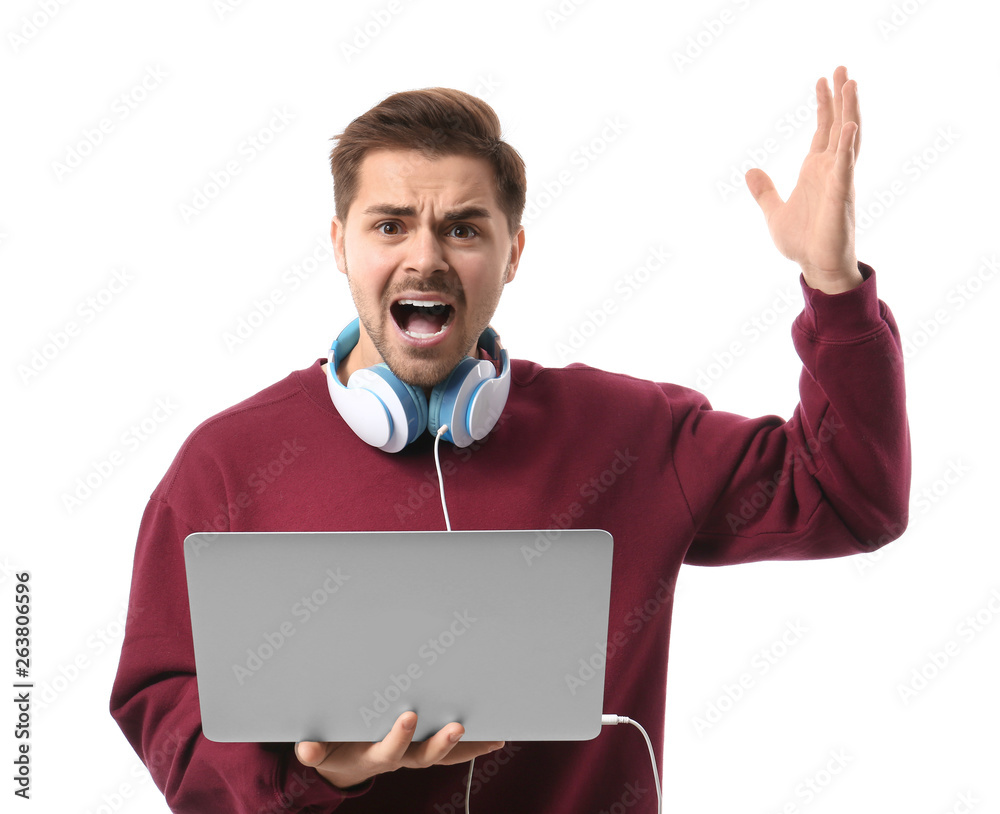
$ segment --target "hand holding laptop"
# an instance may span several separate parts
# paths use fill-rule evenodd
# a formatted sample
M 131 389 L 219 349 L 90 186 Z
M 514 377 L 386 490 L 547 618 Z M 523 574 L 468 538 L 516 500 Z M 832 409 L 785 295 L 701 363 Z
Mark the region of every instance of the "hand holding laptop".
M 378 774 L 391 772 L 401 768 L 425 768 L 432 765 L 451 765 L 465 762 L 503 747 L 506 742 L 458 742 L 465 730 L 460 723 L 449 723 L 427 741 L 412 743 L 418 716 L 412 712 L 405 712 L 397 718 L 388 735 L 380 742 L 348 742 L 344 743 L 302 742 L 295 745 L 296 756 L 303 765 L 314 767 L 322 777 L 336 787 L 345 788 L 357 785 Z

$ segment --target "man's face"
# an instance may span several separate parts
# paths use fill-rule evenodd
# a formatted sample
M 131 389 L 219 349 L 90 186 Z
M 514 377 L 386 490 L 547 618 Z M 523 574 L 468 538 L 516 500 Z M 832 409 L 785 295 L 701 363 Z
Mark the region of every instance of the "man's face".
M 523 229 L 511 240 L 506 219 L 496 200 L 494 170 L 485 160 L 461 155 L 428 158 L 415 150 L 377 150 L 368 153 L 361 164 L 357 194 L 344 221 L 334 218 L 331 230 L 339 270 L 346 274 L 361 323 L 360 340 L 340 372 L 343 381 L 355 370 L 385 361 L 398 377 L 416 387 L 429 388 L 443 380 L 465 355 L 475 355 L 476 342 L 494 314 L 504 286 L 515 275 L 524 241 Z

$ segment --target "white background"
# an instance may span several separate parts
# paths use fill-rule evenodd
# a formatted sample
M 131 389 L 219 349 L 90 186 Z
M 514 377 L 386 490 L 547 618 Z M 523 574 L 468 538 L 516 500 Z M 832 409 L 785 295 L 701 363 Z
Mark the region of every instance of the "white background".
M 2 98 L 0 252 L 3 274 L 5 432 L 2 662 L 13 674 L 13 572 L 30 569 L 34 603 L 32 678 L 45 707 L 33 711 L 33 809 L 47 811 L 167 811 L 162 799 L 108 713 L 137 529 L 144 503 L 186 436 L 201 420 L 315 360 L 353 313 L 346 282 L 325 255 L 334 201 L 327 160 L 333 134 L 392 91 L 444 84 L 485 96 L 527 164 L 531 205 L 524 260 L 493 321 L 513 354 L 554 366 L 574 361 L 702 388 L 719 408 L 750 415 L 792 413 L 799 366 L 789 336 L 799 269 L 778 255 L 741 176 L 756 158 L 787 196 L 816 125 L 809 103 L 816 80 L 843 63 L 859 84 L 864 136 L 856 177 L 859 217 L 869 217 L 857 244 L 908 343 L 907 378 L 914 461 L 910 527 L 903 538 L 873 557 L 681 571 L 676 602 L 665 742 L 664 810 L 683 812 L 950 812 L 1000 810 L 998 668 L 1000 577 L 995 515 L 995 317 L 1000 286 L 985 260 L 997 265 L 998 6 L 985 2 L 617 2 L 469 4 L 416 0 L 354 4 L 311 2 L 14 2 L 0 14 Z M 778 653 L 789 622 L 807 629 L 764 676 L 757 668 L 761 648 Z M 9 779 L 15 709 L 8 705 L 0 748 Z M 294 290 L 285 274 L 314 255 L 322 259 Z M 671 258 L 651 274 L 635 274 L 655 247 Z M 209 182 L 233 159 L 240 168 L 220 193 Z M 276 288 L 285 298 L 265 319 L 252 313 Z M 913 698 L 901 697 L 915 670 L 932 675 Z M 753 685 L 733 702 L 726 690 L 746 672 Z M 597 330 L 592 312 L 610 297 L 615 310 Z M 243 319 L 256 323 L 247 340 L 226 346 Z M 584 153 L 610 121 L 622 132 Z M 935 676 L 933 657 L 951 642 L 953 654 Z M 708 729 L 695 724 L 714 705 L 719 714 Z M 214 197 L 187 218 L 198 191 Z M 276 109 L 291 120 L 268 133 Z M 552 193 L 563 170 L 571 184 Z

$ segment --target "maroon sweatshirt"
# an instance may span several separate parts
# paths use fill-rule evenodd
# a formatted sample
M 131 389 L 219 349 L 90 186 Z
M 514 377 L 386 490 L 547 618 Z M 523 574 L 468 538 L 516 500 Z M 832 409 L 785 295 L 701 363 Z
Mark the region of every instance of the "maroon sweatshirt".
M 512 389 L 499 424 L 485 440 L 463 450 L 442 442 L 441 461 L 453 529 L 605 528 L 615 538 L 604 710 L 637 720 L 647 729 L 661 764 L 669 634 L 675 581 L 681 564 L 718 565 L 773 559 L 827 558 L 871 551 L 899 536 L 907 522 L 910 458 L 900 337 L 888 308 L 877 299 L 872 268 L 858 264 L 867 280 L 852 291 L 830 296 L 802 285 L 806 303 L 791 332 L 802 363 L 800 403 L 788 422 L 772 415 L 753 419 L 713 410 L 704 396 L 682 386 L 659 384 L 579 365 L 552 370 L 522 359 L 512 362 Z M 125 637 L 110 710 L 175 812 L 461 812 L 468 764 L 389 772 L 344 792 L 295 760 L 292 744 L 216 744 L 202 735 L 182 549 L 184 536 L 197 531 L 443 530 L 444 526 L 429 435 L 395 455 L 367 446 L 350 431 L 332 404 L 319 360 L 199 425 L 187 439 L 149 501 L 139 530 Z M 476 761 L 471 806 L 476 814 L 542 812 L 656 811 L 646 743 L 634 728 L 618 725 L 585 742 L 515 742 Z

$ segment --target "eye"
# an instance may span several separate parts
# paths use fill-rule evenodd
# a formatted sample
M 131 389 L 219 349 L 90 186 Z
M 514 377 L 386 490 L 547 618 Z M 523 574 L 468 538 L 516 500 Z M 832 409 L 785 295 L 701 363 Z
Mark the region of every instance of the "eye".
M 375 228 L 378 233 L 385 236 L 396 236 L 401 234 L 401 227 L 399 223 L 394 221 L 388 221 L 377 224 Z
M 471 227 L 465 224 L 456 224 L 449 230 L 448 234 L 460 239 L 468 239 L 477 236 L 478 233 Z

